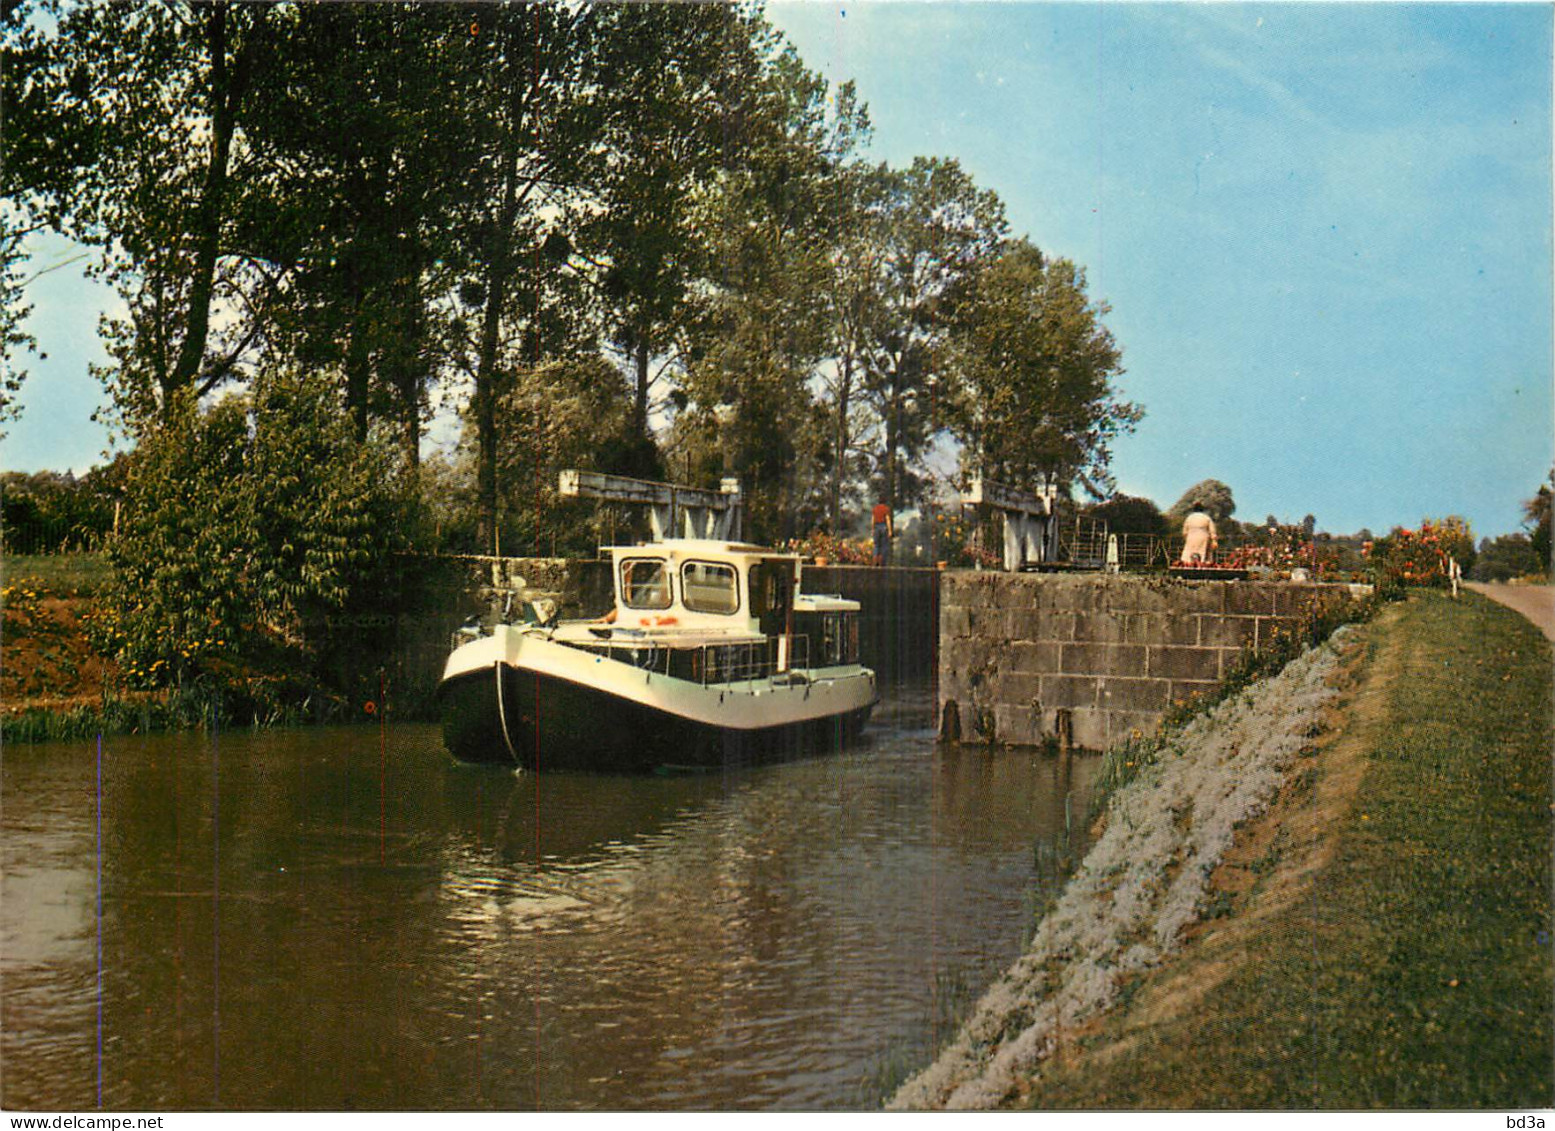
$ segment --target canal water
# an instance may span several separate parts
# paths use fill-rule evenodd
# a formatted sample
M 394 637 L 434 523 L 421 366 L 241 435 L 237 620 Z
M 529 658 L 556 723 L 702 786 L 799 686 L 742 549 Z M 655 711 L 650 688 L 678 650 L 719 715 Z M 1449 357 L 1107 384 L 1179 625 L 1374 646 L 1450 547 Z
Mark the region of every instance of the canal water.
M 434 726 L 400 725 L 139 737 L 8 747 L 0 764 L 0 1084 L 6 1109 L 822 1109 L 868 1109 L 951 1035 L 953 1020 L 1021 949 L 1065 843 L 1066 807 L 1078 838 L 1095 762 L 934 747 L 928 695 L 906 691 L 886 700 L 859 748 L 825 758 L 727 774 L 674 777 L 538 776 L 453 764 Z

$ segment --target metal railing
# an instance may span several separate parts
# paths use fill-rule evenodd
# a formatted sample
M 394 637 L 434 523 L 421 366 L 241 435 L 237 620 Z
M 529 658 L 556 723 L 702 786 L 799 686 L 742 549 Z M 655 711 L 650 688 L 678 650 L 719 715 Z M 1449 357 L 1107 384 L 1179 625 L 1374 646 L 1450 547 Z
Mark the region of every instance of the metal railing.
M 802 633 L 759 640 L 706 644 L 689 647 L 674 647 L 657 641 L 631 642 L 616 640 L 585 646 L 585 650 L 597 653 L 645 672 L 689 680 L 705 686 L 756 682 L 790 671 L 808 669 L 810 637 Z M 780 655 L 784 662 L 779 670 Z
M 1059 559 L 1078 567 L 1100 568 L 1105 564 L 1108 530 L 1106 522 L 1085 516 L 1076 516 L 1073 526 L 1059 531 Z
M 1165 540 L 1154 534 L 1123 533 L 1117 535 L 1119 550 L 1119 566 L 1124 569 L 1145 569 L 1167 566 L 1168 562 Z

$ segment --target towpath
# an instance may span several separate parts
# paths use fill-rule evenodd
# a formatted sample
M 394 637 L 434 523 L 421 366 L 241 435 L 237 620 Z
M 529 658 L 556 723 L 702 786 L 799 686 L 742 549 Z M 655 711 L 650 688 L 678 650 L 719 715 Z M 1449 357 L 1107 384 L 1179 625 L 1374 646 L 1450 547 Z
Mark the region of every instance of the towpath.
M 1518 585 L 1478 583 L 1470 582 L 1465 586 L 1519 612 L 1537 626 L 1549 640 L 1555 641 L 1555 589 L 1548 585 Z

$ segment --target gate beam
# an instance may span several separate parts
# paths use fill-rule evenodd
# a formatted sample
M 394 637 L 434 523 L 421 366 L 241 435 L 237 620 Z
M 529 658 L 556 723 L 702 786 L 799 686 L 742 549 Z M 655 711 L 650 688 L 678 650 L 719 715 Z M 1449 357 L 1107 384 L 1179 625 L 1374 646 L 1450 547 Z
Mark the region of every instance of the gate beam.
M 566 469 L 559 472 L 558 493 L 565 498 L 590 498 L 648 507 L 650 530 L 654 540 L 677 537 L 732 541 L 740 540 L 742 495 L 739 480 L 731 477 L 724 478 L 718 491 L 576 469 Z
M 1000 512 L 1004 519 L 1003 570 L 1010 572 L 1019 571 L 1024 565 L 1056 560 L 1058 553 L 1058 532 L 1054 506 L 1057 495 L 1056 485 L 1047 487 L 1039 494 L 1022 491 L 977 476 L 961 499 L 964 503 L 988 506 Z

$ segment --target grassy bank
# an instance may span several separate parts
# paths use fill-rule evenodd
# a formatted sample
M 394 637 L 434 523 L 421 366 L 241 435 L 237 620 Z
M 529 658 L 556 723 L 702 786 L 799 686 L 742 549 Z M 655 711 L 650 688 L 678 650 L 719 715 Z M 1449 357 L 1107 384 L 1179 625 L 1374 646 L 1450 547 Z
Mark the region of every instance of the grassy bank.
M 1034 1108 L 1511 1108 L 1548 1106 L 1555 1098 L 1552 1076 L 1551 767 L 1551 646 L 1521 616 L 1474 595 L 1456 602 L 1431 593 L 1378 617 L 1346 707 L 1308 769 L 1293 776 L 1274 811 L 1240 833 L 1238 852 L 1218 871 L 1216 913 L 1179 956 L 1124 988 L 1124 1005 L 1059 1047 L 1021 1102 Z
M 111 570 L 102 554 L 83 552 L 52 555 L 6 555 L 0 559 L 0 582 L 8 586 L 23 580 L 54 592 L 69 595 L 94 593 L 109 581 Z

